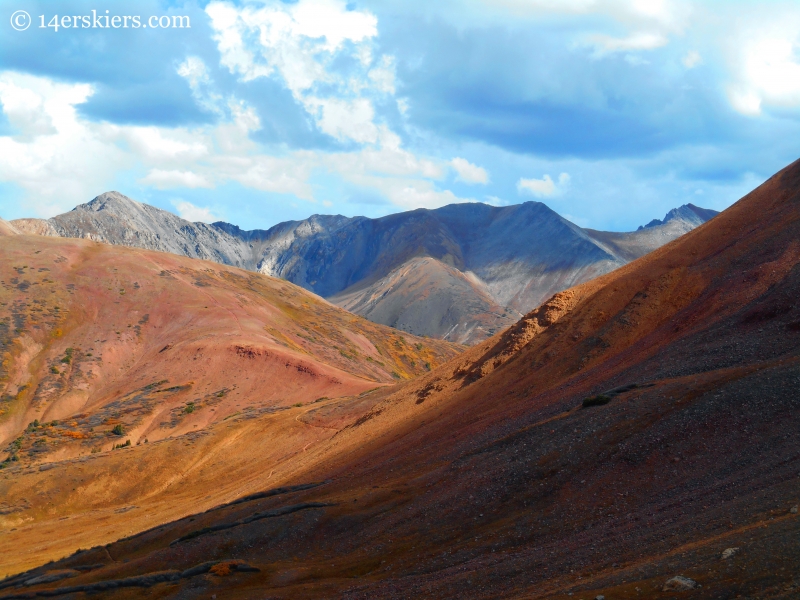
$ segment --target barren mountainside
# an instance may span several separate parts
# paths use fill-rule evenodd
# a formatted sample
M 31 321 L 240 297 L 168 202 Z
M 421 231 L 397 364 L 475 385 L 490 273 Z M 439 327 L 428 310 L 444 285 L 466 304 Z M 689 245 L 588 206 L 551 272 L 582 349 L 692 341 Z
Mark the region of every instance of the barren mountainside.
M 248 479 L 239 496 L 168 523 L 137 520 L 138 528 L 115 543 L 80 525 L 92 521 L 72 508 L 57 524 L 95 546 L 0 583 L 8 594 L 104 593 L 121 599 L 137 594 L 191 598 L 520 598 L 753 598 L 790 600 L 797 597 L 800 554 L 800 402 L 796 393 L 800 376 L 800 166 L 798 160 L 711 221 L 618 270 L 556 294 L 509 329 L 415 379 L 365 395 L 328 399 L 303 408 L 210 429 L 206 438 L 171 447 L 176 466 L 189 475 L 173 493 L 189 498 L 191 488 L 212 489 L 214 460 L 225 466 L 218 442 L 258 430 L 262 440 L 296 431 L 298 425 L 331 433 L 306 448 L 290 443 L 291 457 L 269 455 L 250 465 L 270 478 Z M 20 471 L 2 482 L 23 523 L 26 508 L 21 498 L 54 498 L 72 481 L 86 489 L 100 489 L 114 471 L 136 473 L 134 465 L 160 465 L 167 450 L 163 443 L 104 453 L 89 464 L 64 462 L 43 473 Z M 196 445 L 193 456 L 212 456 L 210 467 L 187 470 L 189 445 Z M 0 556 L 11 556 L 23 533 L 9 532 Z M 241 442 L 230 448 L 256 455 Z M 139 503 L 128 500 L 133 520 Z
M 581 229 L 538 201 L 498 208 L 478 203 L 450 205 L 436 210 L 421 209 L 376 219 L 315 215 L 306 220 L 281 223 L 268 230 L 245 231 L 227 223 L 191 223 L 165 211 L 135 201 L 112 191 L 49 220 L 24 219 L 13 222 L 16 227 L 29 233 L 91 239 L 114 244 L 170 252 L 239 267 L 286 279 L 376 322 L 416 333 L 471 344 L 490 336 L 555 293 L 608 272 L 680 236 L 717 213 L 689 205 L 670 211 L 663 221 L 655 221 L 633 233 L 615 233 Z M 427 263 L 426 284 L 397 286 L 399 274 L 413 271 L 422 277 L 415 259 L 426 258 L 441 264 Z M 429 314 L 420 300 L 437 286 L 437 314 Z

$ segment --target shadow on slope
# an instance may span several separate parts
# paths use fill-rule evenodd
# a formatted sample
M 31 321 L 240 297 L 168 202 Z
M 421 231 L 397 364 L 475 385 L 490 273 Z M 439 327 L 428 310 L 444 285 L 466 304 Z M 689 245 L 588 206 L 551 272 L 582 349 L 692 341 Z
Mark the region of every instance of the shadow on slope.
M 224 597 L 347 598 L 570 598 L 675 598 L 674 576 L 687 577 L 687 598 L 749 597 L 790 598 L 797 596 L 796 566 L 800 557 L 800 443 L 795 433 L 800 425 L 800 305 L 800 161 L 785 169 L 711 222 L 620 270 L 555 296 L 508 331 L 466 352 L 428 375 L 386 393 L 364 415 L 315 448 L 285 482 L 330 482 L 312 489 L 223 508 L 109 546 L 110 560 L 98 548 L 47 568 L 76 568 L 95 561 L 103 566 L 74 580 L 88 584 L 220 561 L 239 560 L 260 570 L 223 577 L 203 574 L 153 586 L 151 592 L 191 598 L 223 593 Z M 54 583 L 28 589 L 56 588 Z

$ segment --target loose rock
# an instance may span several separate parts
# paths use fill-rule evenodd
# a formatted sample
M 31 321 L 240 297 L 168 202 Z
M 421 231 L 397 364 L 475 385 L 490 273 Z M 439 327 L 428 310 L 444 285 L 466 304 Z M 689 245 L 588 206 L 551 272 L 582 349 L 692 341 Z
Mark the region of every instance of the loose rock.
M 734 547 L 732 548 L 728 548 L 724 550 L 721 556 L 722 560 L 726 560 L 732 557 L 739 551 L 739 547 Z
M 676 576 L 667 581 L 663 588 L 663 591 L 688 591 L 697 588 L 699 584 L 695 581 L 689 578 L 682 576 Z

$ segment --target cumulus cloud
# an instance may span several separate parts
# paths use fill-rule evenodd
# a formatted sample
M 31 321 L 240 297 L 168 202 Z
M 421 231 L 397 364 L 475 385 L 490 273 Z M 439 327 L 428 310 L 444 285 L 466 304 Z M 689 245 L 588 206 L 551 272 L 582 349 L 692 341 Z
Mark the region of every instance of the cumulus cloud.
M 374 122 L 375 113 L 371 100 L 364 98 L 358 98 L 351 100 L 335 98 L 306 98 L 305 103 L 310 112 L 314 115 L 321 130 L 327 134 L 341 141 L 351 140 L 364 144 L 368 143 L 373 144 L 378 141 L 379 131 Z
M 518 181 L 517 186 L 518 192 L 521 194 L 527 193 L 539 197 L 551 197 L 563 192 L 564 188 L 569 184 L 570 178 L 569 173 L 561 173 L 558 178 L 557 182 L 553 181 L 549 174 L 545 174 L 542 179 L 528 179 L 522 178 Z
M 375 62 L 371 44 L 377 33 L 377 18 L 367 11 L 351 10 L 341 0 L 300 0 L 294 4 L 237 7 L 228 2 L 212 2 L 206 8 L 221 57 L 221 64 L 246 81 L 264 77 L 276 77 L 285 84 L 296 100 L 314 120 L 321 131 L 341 141 L 351 141 L 362 144 L 376 142 L 378 138 L 372 96 L 393 95 L 395 91 L 395 66 L 393 57 L 384 54 Z M 335 61 L 346 51 L 352 53 L 347 44 L 356 46 L 357 66 L 345 73 L 334 68 Z
M 172 202 L 180 217 L 189 221 L 196 222 L 211 223 L 221 220 L 213 214 L 209 208 L 196 206 L 190 202 L 183 200 L 177 200 Z
M 303 171 L 288 179 L 295 181 L 317 169 L 327 170 L 356 185 L 377 189 L 393 203 L 407 208 L 440 206 L 444 203 L 463 201 L 449 191 L 439 190 L 434 182 L 444 177 L 447 164 L 415 155 L 402 148 L 400 138 L 376 116 L 376 103 L 393 97 L 396 91 L 395 58 L 389 55 L 376 55 L 377 19 L 370 11 L 354 9 L 341 0 L 300 0 L 296 3 L 266 6 L 247 5 L 238 7 L 229 2 L 215 1 L 206 6 L 223 66 L 246 82 L 269 76 L 283 83 L 321 131 L 340 142 L 357 145 L 358 149 L 347 152 L 321 153 L 295 153 L 291 166 L 261 156 L 262 169 L 258 172 L 274 188 L 281 179 L 281 168 L 289 172 Z M 460 160 L 452 165 L 464 181 L 485 183 L 489 179 L 484 169 Z M 400 99 L 395 102 L 402 115 L 408 111 L 408 100 Z M 292 188 L 292 194 L 311 199 L 310 188 L 304 192 Z M 257 185 L 253 180 L 236 177 L 237 181 L 253 186 Z M 344 68 L 345 58 L 351 58 L 349 67 Z M 187 65 L 185 72 L 200 71 Z M 274 170 L 269 166 L 270 162 L 278 167 Z
M 477 184 L 487 184 L 489 180 L 488 173 L 484 168 L 477 166 L 462 158 L 456 157 L 449 162 L 458 175 L 458 179 L 466 183 Z
M 75 109 L 92 95 L 94 89 L 89 85 L 57 83 L 45 78 L 3 71 L 0 75 L 0 103 L 10 123 L 20 135 L 0 136 L 0 180 L 13 183 L 27 191 L 33 210 L 44 217 L 62 212 L 108 188 L 117 173 L 130 169 L 144 168 L 146 174 L 139 182 L 161 189 L 186 188 L 208 188 L 231 180 L 260 190 L 294 194 L 301 198 L 311 198 L 313 194 L 308 181 L 314 161 L 302 154 L 277 158 L 258 154 L 248 134 L 261 125 L 251 108 L 241 103 L 232 103 L 229 118 L 215 126 L 207 126 L 194 129 L 116 125 L 104 122 L 97 123 L 84 118 Z M 38 109 L 41 113 L 35 120 L 26 112 L 25 103 Z
M 36 214 L 50 216 L 55 212 L 85 201 L 107 186 L 116 172 L 130 164 L 126 153 L 108 139 L 109 132 L 103 126 L 83 121 L 78 115 L 75 106 L 84 102 L 94 92 L 90 85 L 58 83 L 48 79 L 12 72 L 1 72 L 0 77 L 0 105 L 15 133 L 11 136 L 0 136 L 0 180 L 16 184 L 27 192 L 30 206 Z
M 782 35 L 778 30 L 745 40 L 738 66 L 738 82 L 732 85 L 728 92 L 731 105 L 742 114 L 754 116 L 760 114 L 764 104 L 784 108 L 800 108 L 800 62 L 797 57 L 800 49 L 800 39 L 794 34 Z
M 340 104 L 327 100 L 320 109 L 329 111 L 319 118 L 330 133 L 368 142 L 364 147 L 345 152 L 295 151 L 272 155 L 250 138 L 262 125 L 252 106 L 232 97 L 226 99 L 225 116 L 216 124 L 192 128 L 120 125 L 94 122 L 82 117 L 74 108 L 92 95 L 91 85 L 54 83 L 48 79 L 5 72 L 0 74 L 0 102 L 16 134 L 0 137 L 0 180 L 14 183 L 28 191 L 34 211 L 44 217 L 62 212 L 108 188 L 121 171 L 145 172 L 138 183 L 160 189 L 212 188 L 232 181 L 251 189 L 294 196 L 309 201 L 315 201 L 311 178 L 316 173 L 335 175 L 350 183 L 379 192 L 391 202 L 404 208 L 433 207 L 466 200 L 436 186 L 447 174 L 448 163 L 418 156 L 402 148 L 401 139 L 386 126 L 372 123 L 370 105 Z M 196 63 L 183 63 L 186 78 L 201 81 L 203 71 Z M 481 177 L 480 168 L 463 161 L 475 169 L 464 171 L 474 179 Z M 30 114 L 25 105 L 39 108 L 41 115 Z

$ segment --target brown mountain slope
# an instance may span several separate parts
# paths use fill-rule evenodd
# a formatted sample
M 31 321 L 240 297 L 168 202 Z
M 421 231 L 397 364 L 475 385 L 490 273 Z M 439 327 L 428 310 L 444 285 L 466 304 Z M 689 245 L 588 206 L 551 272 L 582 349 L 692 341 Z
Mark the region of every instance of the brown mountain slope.
M 18 235 L 20 232 L 13 225 L 6 221 L 0 218 L 0 236 Z
M 246 440 L 230 439 L 229 424 L 288 411 L 291 407 L 324 398 L 354 396 L 399 379 L 417 376 L 456 354 L 458 348 L 444 342 L 422 340 L 354 316 L 289 283 L 250 272 L 163 253 L 114 247 L 87 241 L 18 235 L 0 237 L 0 420 L 0 522 L 6 542 L 9 528 L 33 520 L 37 525 L 91 507 L 118 508 L 153 496 L 166 509 L 183 514 L 213 488 L 216 493 L 243 493 L 248 477 L 267 476 L 260 465 L 223 456 Z M 47 468 L 66 460 L 83 468 L 117 444 L 151 444 L 168 439 L 162 461 L 126 473 L 127 463 L 113 460 L 94 485 L 65 487 L 58 470 L 48 474 Z M 217 423 L 222 433 L 214 441 L 228 466 L 180 507 L 167 500 L 199 459 L 188 454 L 179 460 L 182 443 L 207 435 Z M 331 434 L 317 427 L 311 437 L 305 431 L 287 443 L 277 431 L 273 446 L 256 450 L 262 460 L 272 456 L 277 462 L 301 448 Z M 16 565 L 14 555 L 2 551 L 2 566 Z M 159 520 L 159 510 L 151 508 L 149 518 Z M 297 423 L 296 430 L 314 429 Z M 239 479 L 226 479 L 238 470 Z
M 378 281 L 367 286 L 358 284 L 329 299 L 332 303 L 376 323 L 382 323 L 401 330 L 463 344 L 473 344 L 499 332 L 516 322 L 522 315 L 497 304 L 481 281 L 430 257 L 411 259 Z
M 508 331 L 472 349 L 428 375 L 381 394 L 365 415 L 343 429 L 332 413 L 311 410 L 304 418 L 341 430 L 326 442 L 315 445 L 276 476 L 274 485 L 326 482 L 307 490 L 282 490 L 196 515 L 103 548 L 93 549 L 4 584 L 11 586 L 60 568 L 71 578 L 68 583 L 31 584 L 26 590 L 65 588 L 88 591 L 116 585 L 114 596 L 273 598 L 500 598 L 678 598 L 796 598 L 800 557 L 800 440 L 800 405 L 796 391 L 800 375 L 800 162 L 793 164 L 711 222 L 618 271 L 559 294 Z M 679 574 L 702 585 L 681 593 L 666 582 Z M 143 457 L 153 449 L 131 449 Z

